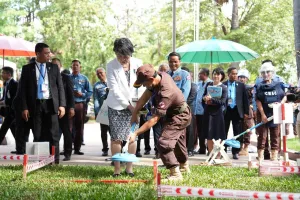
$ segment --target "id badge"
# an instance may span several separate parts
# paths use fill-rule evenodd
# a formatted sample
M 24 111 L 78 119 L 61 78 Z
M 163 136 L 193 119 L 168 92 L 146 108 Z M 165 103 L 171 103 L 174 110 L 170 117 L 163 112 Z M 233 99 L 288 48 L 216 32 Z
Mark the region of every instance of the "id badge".
M 228 99 L 228 104 L 232 104 L 232 102 L 233 102 L 231 98 Z
M 42 92 L 46 92 L 48 89 L 48 84 L 42 84 Z

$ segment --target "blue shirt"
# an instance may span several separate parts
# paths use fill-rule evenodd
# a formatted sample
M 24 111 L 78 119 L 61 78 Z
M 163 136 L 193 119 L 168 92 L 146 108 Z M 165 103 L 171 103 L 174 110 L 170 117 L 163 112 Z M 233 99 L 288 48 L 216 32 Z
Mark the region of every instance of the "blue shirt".
M 228 106 L 231 106 L 229 107 L 234 108 L 236 105 L 236 83 L 235 81 L 233 82 L 228 81 L 228 99 L 231 99 L 231 103 L 229 102 L 228 101 Z
M 179 68 L 175 71 L 168 71 L 168 74 L 171 75 L 171 76 L 174 81 L 176 85 L 182 92 L 184 96 L 185 101 L 186 101 L 189 95 L 191 88 L 191 78 L 189 72 L 186 71 L 181 69 L 182 68 Z
M 107 97 L 108 92 L 106 92 L 107 88 L 107 82 L 103 82 L 99 81 L 98 82 L 94 84 L 93 91 L 94 107 L 95 116 L 97 116 L 101 108 L 104 101 Z
M 212 82 L 212 80 L 208 78 L 204 83 L 203 85 L 203 81 L 198 82 L 197 87 L 198 85 L 197 91 L 197 95 L 194 101 L 194 115 L 203 115 L 204 113 L 204 109 L 202 103 L 203 94 L 205 90 L 205 88 L 207 84 L 207 83 Z
M 76 75 L 72 74 L 70 76 L 73 82 L 74 86 L 73 90 L 76 91 L 83 93 L 81 97 L 75 97 L 74 95 L 74 100 L 76 103 L 81 102 L 86 102 L 87 99 L 90 98 L 93 92 L 92 86 L 91 86 L 87 77 L 81 74 Z

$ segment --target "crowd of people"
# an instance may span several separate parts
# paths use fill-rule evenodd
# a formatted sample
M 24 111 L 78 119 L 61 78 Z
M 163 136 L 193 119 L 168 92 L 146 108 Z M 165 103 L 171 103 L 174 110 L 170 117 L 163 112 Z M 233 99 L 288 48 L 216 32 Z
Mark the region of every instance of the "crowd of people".
M 9 67 L 2 67 L 2 78 L 5 82 L 3 96 L 0 102 L 0 114 L 5 117 L 4 121 L 0 129 L 0 142 L 4 139 L 6 133 L 9 128 L 16 140 L 16 150 L 11 153 L 25 154 L 25 146 L 31 128 L 36 142 L 47 141 L 56 147 L 55 163 L 59 163 L 59 154 L 64 155 L 64 161 L 69 161 L 74 147 L 74 154 L 84 155 L 80 148 L 83 143 L 84 121 L 88 102 L 93 95 L 95 118 L 99 113 L 103 105 L 108 106 L 108 117 L 109 125 L 100 123 L 101 136 L 103 147 L 101 156 L 108 156 L 109 147 L 107 139 L 109 132 L 111 140 L 111 155 L 119 153 L 129 138 L 128 153 L 134 154 L 138 157 L 142 157 L 140 146 L 141 138 L 145 143 L 145 155 L 149 155 L 151 150 L 150 141 L 150 131 L 152 127 L 154 138 L 155 159 L 161 158 L 166 168 L 170 170 L 169 180 L 182 180 L 182 172 L 189 172 L 188 158 L 197 154 L 209 154 L 213 149 L 213 139 L 227 140 L 230 124 L 232 124 L 234 137 L 259 122 L 266 123 L 255 130 L 258 137 L 258 160 L 266 159 L 277 160 L 280 149 L 280 131 L 277 125 L 267 119 L 274 114 L 269 105 L 273 103 L 285 103 L 287 99 L 285 94 L 286 86 L 283 82 L 282 78 L 276 75 L 274 66 L 271 60 L 263 61 L 259 71 L 260 75 L 253 85 L 249 84 L 251 74 L 245 69 L 229 68 L 226 73 L 219 66 L 211 71 L 201 67 L 198 77 L 198 82 L 193 82 L 193 74 L 185 67 L 181 67 L 181 57 L 179 53 L 173 52 L 168 55 L 168 64 L 161 64 L 157 71 L 151 64 L 143 64 L 142 60 L 133 57 L 134 47 L 131 41 L 127 38 L 120 38 L 115 40 L 113 50 L 116 57 L 108 63 L 106 68 L 97 68 L 95 72 L 99 80 L 92 87 L 87 77 L 81 73 L 81 62 L 76 59 L 72 61 L 72 71 L 62 69 L 61 61 L 57 58 L 50 59 L 50 49 L 48 45 L 43 43 L 38 43 L 35 50 L 36 58 L 22 68 L 21 78 L 18 82 L 13 79 L 13 69 Z M 232 158 L 237 160 L 241 156 L 248 156 L 251 132 L 238 140 L 242 143 L 241 148 L 232 148 Z M 114 168 L 113 177 L 121 176 L 121 167 L 120 162 L 113 162 Z M 129 161 L 126 165 L 125 174 L 134 177 L 133 166 Z M 59 147 L 59 142 L 63 133 L 64 149 L 60 154 Z M 132 123 L 137 123 L 134 133 L 129 135 Z M 146 109 L 148 114 L 141 114 L 141 109 Z M 271 151 L 269 153 L 269 133 Z

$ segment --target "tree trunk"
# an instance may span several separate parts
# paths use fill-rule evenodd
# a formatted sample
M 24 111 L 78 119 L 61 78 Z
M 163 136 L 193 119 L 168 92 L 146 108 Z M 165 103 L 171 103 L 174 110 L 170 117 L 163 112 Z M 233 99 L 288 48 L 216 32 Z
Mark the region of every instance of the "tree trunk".
M 298 0 L 294 0 L 293 3 L 293 7 L 294 25 L 295 43 L 296 56 L 297 74 L 297 75 L 299 79 L 300 73 L 300 1 Z
M 234 30 L 239 28 L 239 22 L 238 7 L 238 0 L 232 0 L 233 4 L 232 15 L 231 26 L 231 30 Z
M 232 13 L 231 28 L 232 32 L 233 31 L 239 28 L 239 22 L 238 7 L 238 0 L 232 0 L 233 4 Z M 236 63 L 231 63 L 230 67 L 234 67 L 239 68 L 239 63 L 241 62 L 234 62 Z M 235 39 L 235 42 L 239 42 L 238 38 L 236 41 Z

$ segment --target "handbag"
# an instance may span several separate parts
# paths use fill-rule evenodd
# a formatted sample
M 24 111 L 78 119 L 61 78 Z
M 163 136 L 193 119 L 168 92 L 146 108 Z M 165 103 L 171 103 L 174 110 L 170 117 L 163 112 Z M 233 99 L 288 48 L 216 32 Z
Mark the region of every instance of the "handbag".
M 108 107 L 105 99 L 104 101 L 99 112 L 98 113 L 97 117 L 96 118 L 96 122 L 100 123 L 101 124 L 109 125 L 108 114 Z

